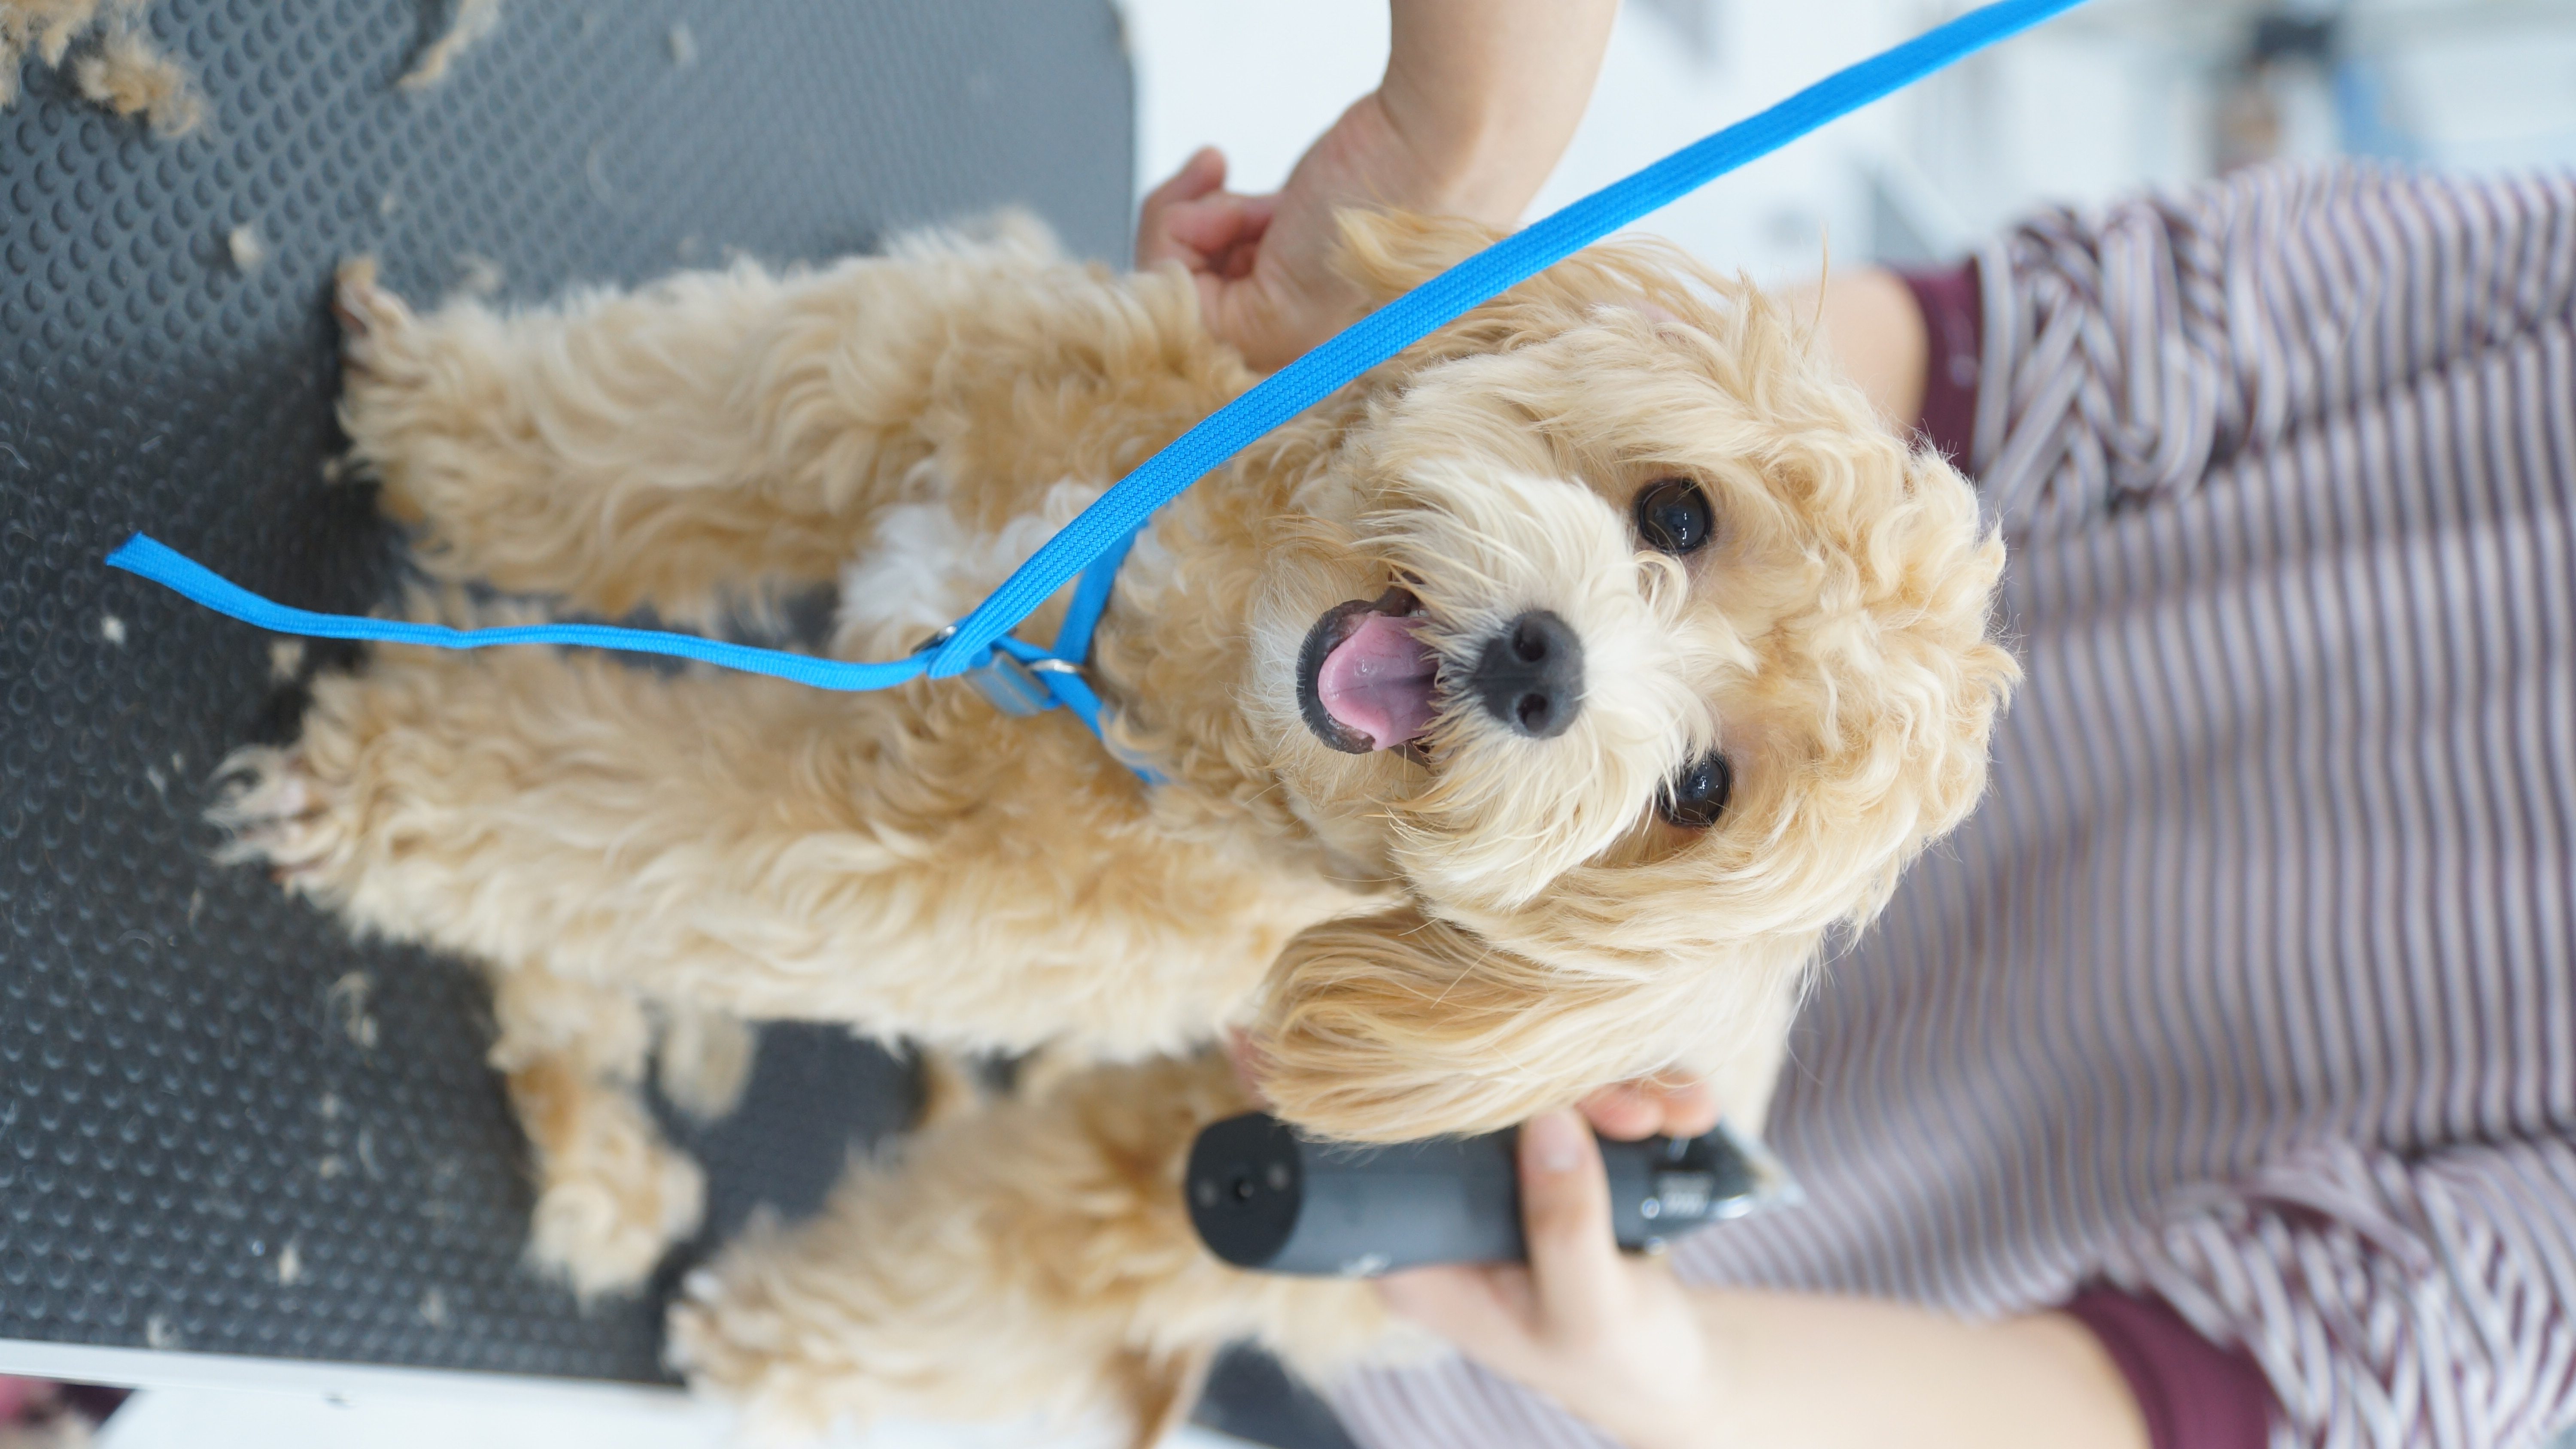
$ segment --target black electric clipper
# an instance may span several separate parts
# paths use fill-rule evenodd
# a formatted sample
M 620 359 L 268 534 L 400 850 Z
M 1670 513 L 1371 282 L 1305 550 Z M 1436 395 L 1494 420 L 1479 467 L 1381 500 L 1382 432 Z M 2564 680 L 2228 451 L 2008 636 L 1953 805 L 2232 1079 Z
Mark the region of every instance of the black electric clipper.
M 1289 1274 L 1364 1277 L 1426 1264 L 1522 1261 L 1526 1258 L 1516 1166 L 1517 1131 L 1381 1145 L 1308 1141 L 1269 1114 L 1253 1112 L 1215 1123 L 1198 1134 L 1184 1181 L 1191 1221 L 1216 1256 L 1241 1268 Z M 1670 1238 L 1795 1196 L 1795 1186 L 1768 1153 L 1721 1127 L 1702 1137 L 1600 1143 L 1608 1174 L 1615 1236 L 1623 1250 L 1656 1252 Z

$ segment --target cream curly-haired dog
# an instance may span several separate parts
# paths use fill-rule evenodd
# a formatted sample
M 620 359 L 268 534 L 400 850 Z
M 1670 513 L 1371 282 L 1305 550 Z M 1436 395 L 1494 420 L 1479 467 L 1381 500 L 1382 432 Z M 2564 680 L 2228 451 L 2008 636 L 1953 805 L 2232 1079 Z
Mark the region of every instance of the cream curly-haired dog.
M 1253 1335 L 1313 1368 L 1377 1339 L 1375 1300 L 1359 1285 L 1255 1279 L 1198 1249 L 1179 1201 L 1180 1162 L 1196 1128 L 1245 1104 L 1211 1038 L 1246 1026 L 1269 1101 L 1307 1130 L 1375 1140 L 1500 1127 L 1604 1084 L 1678 1069 L 1709 1076 L 1740 1115 L 1759 1116 L 1802 974 L 1830 930 L 1868 918 L 1911 857 L 1970 810 L 2013 663 L 1987 636 L 2002 554 L 1958 473 L 1886 432 L 1774 304 L 1646 242 L 1598 245 L 1489 303 L 1278 431 L 1163 510 L 1122 572 L 1090 664 L 1118 749 L 1168 782 L 1147 786 L 1067 714 L 1009 718 L 955 680 L 852 696 L 712 671 L 659 676 L 586 655 L 383 650 L 365 673 L 322 681 L 297 746 L 240 757 L 249 779 L 223 809 L 240 849 L 363 928 L 465 952 L 492 971 L 504 1070 L 537 1153 L 536 1255 L 588 1291 L 633 1283 L 698 1213 L 695 1170 L 656 1138 L 634 1092 L 657 1029 L 680 1029 L 667 1054 L 723 1062 L 726 1019 L 813 1018 L 938 1046 L 1106 1063 L 856 1170 L 821 1221 L 737 1246 L 676 1313 L 674 1351 L 702 1381 L 795 1415 L 1003 1413 L 1111 1399 L 1154 1424 L 1216 1342 Z M 1011 230 L 780 277 L 747 265 L 506 316 L 469 302 L 417 318 L 358 265 L 343 271 L 347 431 L 434 575 L 552 597 L 581 612 L 702 620 L 781 587 L 841 581 L 836 655 L 890 659 L 960 614 L 1098 490 L 1253 380 L 1204 330 L 1178 273 L 1111 278 Z M 1350 274 L 1389 297 L 1491 239 L 1471 225 L 1366 216 L 1348 223 Z

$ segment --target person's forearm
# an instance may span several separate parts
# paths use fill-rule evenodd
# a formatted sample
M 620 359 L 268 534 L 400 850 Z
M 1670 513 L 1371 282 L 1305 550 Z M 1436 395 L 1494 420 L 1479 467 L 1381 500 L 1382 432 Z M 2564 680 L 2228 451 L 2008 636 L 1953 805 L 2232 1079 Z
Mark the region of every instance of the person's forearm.
M 1703 1289 L 1692 1294 L 1711 1358 L 1707 1422 L 1678 1440 L 1658 1425 L 1634 1430 L 1633 1449 L 1878 1449 L 1899 1444 L 1918 1449 L 2146 1449 L 2146 1426 L 2119 1371 L 2088 1330 L 2064 1314 L 2042 1314 L 1980 1325 L 1893 1303 L 1813 1295 Z
M 1894 432 L 1910 433 L 1921 418 L 1926 393 L 1928 336 L 1924 318 L 1911 290 L 1894 272 L 1876 266 L 1837 271 L 1829 280 L 1783 289 L 1779 298 L 1801 325 L 1813 320 L 1819 328 L 1821 341 L 1849 380 L 1859 387 Z
M 1507 225 L 1517 221 L 1568 145 L 1588 102 L 1617 8 L 1615 0 L 1391 0 L 1392 44 L 1388 68 L 1378 98 L 1392 127 L 1424 168 L 1430 194 L 1407 200 L 1412 207 Z

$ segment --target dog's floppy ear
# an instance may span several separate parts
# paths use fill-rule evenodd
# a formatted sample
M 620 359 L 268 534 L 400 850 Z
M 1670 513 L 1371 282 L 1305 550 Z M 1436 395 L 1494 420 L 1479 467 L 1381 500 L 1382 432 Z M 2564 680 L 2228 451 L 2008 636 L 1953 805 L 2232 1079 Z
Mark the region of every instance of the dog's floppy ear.
M 1669 1065 L 1653 1059 L 1660 1032 L 1625 1030 L 1639 1003 L 1636 982 L 1567 977 L 1408 906 L 1380 914 L 1327 921 L 1294 937 L 1272 968 L 1254 1035 L 1261 1091 L 1281 1117 L 1321 1136 L 1397 1142 L 1440 1133 L 1494 1131 L 1571 1100 L 1592 1087 Z
M 1407 212 L 1345 207 L 1336 214 L 1341 244 L 1335 258 L 1337 270 L 1361 288 L 1373 307 L 1394 299 L 1509 234 L 1505 230 L 1467 219 L 1432 217 Z
M 1677 1070 L 1709 1080 L 1735 1122 L 1758 1125 L 1768 1101 L 1813 950 L 1805 936 L 1768 936 L 1697 950 L 1655 951 L 1620 961 L 1549 965 L 1409 904 L 1383 913 L 1325 921 L 1294 938 L 1272 967 L 1250 1044 L 1259 1091 L 1279 1117 L 1320 1136 L 1376 1142 L 1498 1130 L 1610 1084 Z
M 1628 305 L 1671 326 L 1699 326 L 1709 314 L 1697 291 L 1738 294 L 1674 248 L 1642 238 L 1595 244 L 1476 306 L 1388 364 L 1400 373 L 1436 361 L 1505 351 L 1580 323 L 1602 305 Z M 1346 207 L 1335 217 L 1341 234 L 1334 266 L 1364 294 L 1368 307 L 1382 306 L 1510 234 L 1510 230 L 1467 219 Z M 1753 294 L 1751 282 L 1743 281 L 1740 293 Z

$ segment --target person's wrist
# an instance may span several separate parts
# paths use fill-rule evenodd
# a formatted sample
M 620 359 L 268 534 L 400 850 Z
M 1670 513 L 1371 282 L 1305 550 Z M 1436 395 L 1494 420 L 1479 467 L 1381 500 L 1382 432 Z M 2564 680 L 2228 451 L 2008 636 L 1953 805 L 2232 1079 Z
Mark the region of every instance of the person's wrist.
M 1515 224 L 1542 182 L 1559 148 L 1542 147 L 1547 165 L 1533 164 L 1533 147 L 1504 109 L 1428 102 L 1412 94 L 1393 70 L 1372 99 L 1400 162 L 1401 177 L 1390 177 L 1394 194 L 1381 198 L 1390 204 L 1427 215 L 1460 216 L 1501 226 Z
M 1597 1422 L 1627 1449 L 1753 1449 L 1768 1440 L 1747 1433 L 1755 1426 L 1743 1421 L 1737 1406 L 1747 1400 L 1732 1382 L 1738 1357 L 1728 1345 L 1741 1329 L 1722 1290 L 1676 1287 L 1684 1303 L 1683 1317 L 1692 1340 L 1688 1371 L 1659 1395 L 1630 1395 Z
M 1686 1408 L 1663 1402 L 1643 1409 L 1632 1399 L 1604 1407 L 1600 1413 L 1583 1416 L 1625 1449 L 1746 1449 L 1747 1442 L 1734 1430 L 1715 1395 L 1693 1394 Z
M 1692 1289 L 1668 1278 L 1633 1300 L 1635 1320 L 1629 1332 L 1656 1335 L 1653 1342 L 1631 1340 L 1620 1367 L 1587 1376 L 1600 1384 L 1625 1386 L 1594 1397 L 1575 1411 L 1629 1449 L 1745 1449 L 1749 1442 L 1736 1433 L 1728 1406 L 1738 1396 L 1730 1385 L 1730 1357 L 1721 1347 L 1726 1326 L 1705 1290 Z M 1665 1265 L 1634 1265 L 1661 1274 Z

